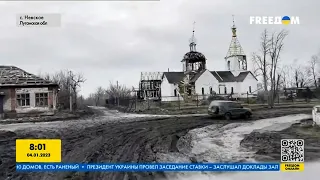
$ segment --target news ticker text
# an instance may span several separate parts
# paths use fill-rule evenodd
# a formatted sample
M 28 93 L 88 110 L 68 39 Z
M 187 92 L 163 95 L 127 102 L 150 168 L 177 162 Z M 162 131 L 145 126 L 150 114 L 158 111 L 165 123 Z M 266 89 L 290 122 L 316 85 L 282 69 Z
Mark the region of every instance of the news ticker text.
M 196 164 L 184 163 L 155 163 L 147 164 L 125 163 L 106 163 L 92 164 L 70 163 L 16 163 L 16 171 L 27 172 L 46 172 L 50 171 L 59 172 L 66 171 L 89 172 L 124 172 L 129 171 L 146 172 L 169 171 L 229 171 L 293 171 L 304 171 L 304 163 L 239 163 L 200 163 Z

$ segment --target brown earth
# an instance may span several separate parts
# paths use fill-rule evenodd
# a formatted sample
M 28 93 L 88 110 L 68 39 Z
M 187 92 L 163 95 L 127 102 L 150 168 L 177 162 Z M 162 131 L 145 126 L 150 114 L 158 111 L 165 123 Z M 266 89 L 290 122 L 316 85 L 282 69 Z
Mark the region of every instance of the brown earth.
M 245 136 L 245 138 L 241 141 L 240 145 L 243 147 L 248 148 L 256 152 L 256 159 L 264 162 L 267 161 L 278 161 L 282 158 L 280 157 L 281 153 L 281 139 L 304 139 L 304 161 L 314 161 L 320 159 L 320 127 L 316 125 L 317 126 L 312 126 L 313 119 L 306 119 L 294 124 L 290 127 L 281 131 L 253 132 Z
M 3 124 L 21 123 L 30 122 L 43 122 L 62 121 L 73 120 L 82 118 L 86 118 L 99 115 L 102 115 L 100 111 L 95 110 L 86 106 L 84 107 L 80 107 L 82 108 L 72 113 L 68 111 L 70 110 L 65 110 L 57 112 L 53 115 L 49 116 L 48 115 L 44 116 L 33 116 L 18 118 L 12 119 L 8 119 L 0 120 L 0 125 Z
M 79 173 L 74 172 L 52 173 L 19 173 L 15 172 L 15 139 L 20 138 L 61 138 L 63 143 L 63 162 L 91 163 L 106 162 L 152 162 L 156 161 L 156 154 L 160 152 L 164 153 L 177 151 L 176 144 L 179 138 L 185 135 L 189 130 L 206 126 L 217 123 L 226 124 L 240 121 L 245 122 L 244 120 L 233 120 L 229 121 L 212 119 L 207 116 L 201 117 L 181 117 L 161 118 L 150 120 L 144 120 L 132 122 L 107 122 L 96 126 L 79 129 L 76 126 L 58 130 L 57 129 L 45 130 L 38 128 L 37 131 L 19 130 L 14 132 L 4 131 L 0 131 L 0 179 L 11 179 L 36 180 L 40 179 L 53 180 L 59 179 L 120 180 L 124 179 L 131 180 L 152 180 L 165 177 L 164 173 L 140 173 L 136 172 L 116 173 L 95 172 Z M 258 110 L 254 113 L 252 120 L 275 117 L 298 113 L 310 113 L 310 108 L 288 108 L 286 109 L 278 109 Z
M 143 114 L 158 114 L 163 115 L 167 114 L 171 115 L 192 114 L 203 114 L 207 113 L 208 104 L 204 106 L 200 106 L 198 107 L 194 106 L 188 107 L 189 106 L 183 107 L 159 108 L 161 107 L 148 109 L 143 110 L 133 111 L 134 113 Z M 275 104 L 274 110 L 275 109 L 290 109 L 309 108 L 310 112 L 315 103 L 311 103 L 307 104 L 298 103 L 296 104 Z M 268 105 L 258 104 L 243 104 L 243 107 L 253 109 L 251 110 L 256 111 L 269 110 Z M 114 107 L 112 108 L 117 109 L 122 112 L 126 112 L 126 108 L 122 107 L 116 108 L 118 107 Z

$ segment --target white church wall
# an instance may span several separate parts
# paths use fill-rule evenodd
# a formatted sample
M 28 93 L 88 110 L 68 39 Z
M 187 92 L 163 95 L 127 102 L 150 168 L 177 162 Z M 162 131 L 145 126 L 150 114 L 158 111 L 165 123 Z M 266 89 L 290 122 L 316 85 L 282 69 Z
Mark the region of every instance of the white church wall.
M 245 79 L 241 84 L 242 93 L 246 95 L 247 91 L 250 94 L 257 94 L 258 82 L 250 72 Z M 251 86 L 251 90 L 250 92 L 250 88 Z
M 179 91 L 178 85 L 170 84 L 165 76 L 164 77 L 161 84 L 161 101 L 174 101 L 183 100 L 183 99 L 180 94 Z M 174 91 L 176 88 L 176 95 L 177 95 L 176 97 Z M 179 95 L 179 98 L 178 96 Z
M 257 93 L 258 83 L 258 81 L 253 77 L 251 73 L 247 75 L 247 76 L 243 82 L 230 82 L 220 83 L 220 94 L 225 94 L 230 94 L 233 88 L 234 97 L 247 97 L 247 92 L 249 92 L 249 96 L 251 94 L 255 94 Z M 225 93 L 225 91 L 225 86 L 227 90 L 227 92 Z M 250 85 L 251 87 L 251 93 L 250 92 Z M 219 90 L 217 93 L 219 94 Z
M 227 94 L 231 94 L 233 88 L 233 93 L 236 94 L 240 92 L 241 92 L 241 86 L 239 82 L 229 82 L 225 83 L 225 85 L 227 89 Z
M 202 88 L 204 88 L 204 94 L 206 95 L 210 94 L 210 87 L 212 87 L 212 91 L 218 93 L 218 87 L 219 83 L 217 79 L 214 77 L 210 71 L 206 70 L 197 80 L 195 83 L 195 90 L 196 94 L 201 95 L 202 95 Z
M 240 92 L 241 92 L 241 86 L 239 82 L 228 82 L 224 83 L 220 83 L 220 94 L 223 94 L 221 95 L 225 94 L 229 94 L 232 92 L 232 88 L 233 89 L 233 93 L 236 94 Z M 226 89 L 226 93 L 225 92 L 225 87 Z M 219 94 L 219 90 L 217 93 Z
M 226 83 L 220 83 L 219 86 L 219 90 L 218 88 L 217 94 L 226 94 L 224 93 L 225 91 L 224 90 L 226 85 L 224 84 Z

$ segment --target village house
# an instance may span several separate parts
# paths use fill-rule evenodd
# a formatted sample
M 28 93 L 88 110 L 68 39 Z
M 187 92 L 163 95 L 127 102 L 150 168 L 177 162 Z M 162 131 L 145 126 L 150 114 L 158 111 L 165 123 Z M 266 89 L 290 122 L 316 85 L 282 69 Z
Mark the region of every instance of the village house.
M 157 97 L 163 101 L 169 101 L 186 100 L 186 98 L 192 98 L 197 97 L 206 98 L 210 95 L 214 94 L 220 96 L 226 96 L 235 98 L 252 97 L 256 97 L 258 90 L 258 81 L 252 72 L 247 69 L 247 58 L 237 38 L 236 28 L 233 23 L 232 32 L 232 39 L 226 56 L 224 59 L 225 67 L 225 71 L 211 71 L 207 69 L 207 60 L 204 55 L 196 50 L 196 40 L 194 35 L 194 31 L 189 43 L 190 51 L 185 54 L 181 62 L 182 62 L 183 70 L 179 72 L 163 72 L 160 79 L 158 75 L 156 79 L 152 79 L 152 81 L 157 80 L 157 82 L 161 81 L 161 85 L 156 87 L 149 86 L 140 87 L 140 94 L 144 94 L 143 98 L 149 98 L 149 94 L 143 92 L 148 92 L 148 88 L 151 88 L 158 95 Z M 149 84 L 150 80 L 143 82 Z
M 17 117 L 29 115 L 49 114 L 53 114 L 57 107 L 57 94 L 59 89 L 58 85 L 29 73 L 17 67 L 13 66 L 0 66 L 0 113 L 2 118 L 11 117 Z

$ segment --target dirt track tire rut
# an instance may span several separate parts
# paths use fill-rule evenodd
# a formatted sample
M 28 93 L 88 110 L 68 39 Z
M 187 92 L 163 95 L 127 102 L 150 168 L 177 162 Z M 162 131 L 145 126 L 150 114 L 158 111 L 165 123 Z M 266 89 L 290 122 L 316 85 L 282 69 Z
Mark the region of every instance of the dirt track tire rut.
M 165 153 L 177 151 L 176 145 L 178 138 L 186 134 L 189 130 L 206 126 L 213 124 L 226 124 L 234 122 L 251 122 L 242 120 L 236 121 L 216 120 L 206 117 L 174 117 L 172 118 L 162 118 L 155 120 L 145 120 L 133 122 L 121 123 L 107 123 L 96 126 L 83 129 L 69 129 L 53 133 L 34 132 L 26 134 L 19 132 L 10 136 L 5 143 L 10 145 L 5 145 L 4 141 L 0 141 L 0 155 L 1 159 L 0 169 L 5 172 L 0 172 L 0 179 L 4 176 L 10 179 L 39 180 L 45 180 L 68 179 L 76 180 L 80 179 L 89 180 L 153 180 L 165 177 L 164 173 L 139 173 L 135 172 L 119 173 L 94 172 L 84 173 L 67 172 L 55 173 L 16 173 L 14 168 L 15 160 L 15 155 L 13 150 L 15 145 L 14 140 L 17 138 L 31 138 L 36 137 L 61 138 L 63 143 L 62 152 L 63 162 L 92 163 L 106 163 L 111 162 L 115 163 L 128 162 L 148 163 L 156 161 L 156 153 Z M 273 110 L 273 112 L 261 112 L 257 116 L 253 116 L 252 120 L 261 117 L 268 117 L 292 114 L 292 111 L 287 111 L 283 110 Z M 309 109 L 297 111 L 294 113 L 308 113 Z

